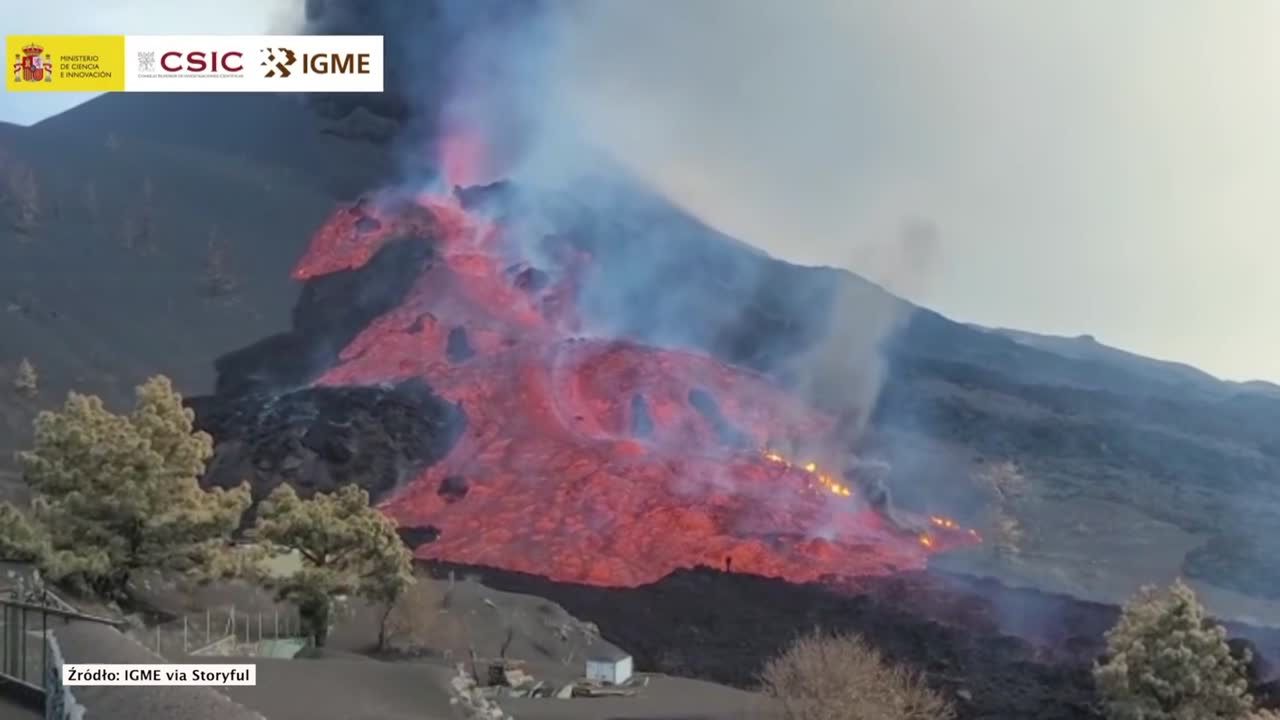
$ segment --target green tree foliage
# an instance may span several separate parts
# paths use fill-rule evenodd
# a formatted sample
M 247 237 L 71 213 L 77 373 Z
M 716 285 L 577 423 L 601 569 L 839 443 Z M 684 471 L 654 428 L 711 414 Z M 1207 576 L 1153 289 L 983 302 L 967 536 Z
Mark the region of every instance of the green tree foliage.
M 48 538 L 41 527 L 33 522 L 14 505 L 7 503 L 0 503 L 0 560 L 41 563 L 49 556 Z
M 212 452 L 212 440 L 206 433 L 193 431 L 193 415 L 166 377 L 156 376 L 137 388 L 135 409 L 127 417 L 109 412 L 98 397 L 70 393 L 61 411 L 45 411 L 36 416 L 34 449 L 20 454 L 26 480 L 36 495 L 35 514 L 48 533 L 51 551 L 46 570 L 52 578 L 83 584 L 109 598 L 125 595 L 131 575 L 139 569 L 175 570 L 198 575 L 207 571 L 227 549 L 227 541 L 250 502 L 248 487 L 206 492 L 197 483 Z
M 1249 717 L 1253 699 L 1248 695 L 1245 668 L 1249 660 L 1232 658 L 1223 628 L 1208 619 L 1193 590 L 1179 580 L 1164 593 L 1147 587 L 1125 607 L 1116 626 L 1107 633 L 1107 653 L 1103 662 L 1095 666 L 1094 675 L 1109 720 L 1233 720 Z
M 412 580 L 411 554 L 397 536 L 394 522 L 369 505 L 368 493 L 354 484 L 345 486 L 330 494 L 318 494 L 307 500 L 302 500 L 290 486 L 282 485 L 259 507 L 256 538 L 277 553 L 295 553 L 301 558 L 302 568 L 282 581 L 278 594 L 297 605 L 317 647 L 325 645 L 333 597 L 342 594 L 355 594 L 389 609 Z M 379 635 L 379 648 L 385 644 L 386 616 L 384 612 Z
M 38 384 L 38 375 L 35 368 L 27 358 L 22 358 L 17 368 L 13 381 L 13 388 L 21 395 L 28 398 L 33 398 L 37 396 L 39 391 Z

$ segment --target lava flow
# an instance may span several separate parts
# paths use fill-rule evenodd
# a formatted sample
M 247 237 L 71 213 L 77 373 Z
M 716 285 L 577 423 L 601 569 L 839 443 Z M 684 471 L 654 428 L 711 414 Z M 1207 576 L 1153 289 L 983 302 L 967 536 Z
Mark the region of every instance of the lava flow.
M 554 267 L 530 267 L 507 242 L 508 229 L 468 212 L 455 197 L 425 197 L 396 210 L 363 205 L 336 212 L 316 236 L 293 274 L 300 280 L 363 265 L 387 242 L 405 238 L 433 245 L 433 257 L 402 304 L 366 327 L 318 382 L 333 385 L 366 385 L 419 377 L 466 413 L 466 429 L 447 457 L 407 482 L 381 506 L 403 526 L 434 527 L 439 538 L 416 549 L 417 556 L 499 567 L 566 580 L 608 585 L 634 585 L 656 580 L 677 568 L 703 564 L 802 581 L 889 573 L 923 566 L 929 553 L 978 540 L 946 518 L 921 519 L 909 527 L 859 498 L 857 489 L 806 462 L 791 462 L 769 448 L 769 438 L 825 438 L 833 429 L 833 420 L 813 411 L 761 376 L 699 354 L 641 345 L 624 339 L 576 338 L 575 283 L 592 259 L 568 245 L 549 241 L 544 248 Z

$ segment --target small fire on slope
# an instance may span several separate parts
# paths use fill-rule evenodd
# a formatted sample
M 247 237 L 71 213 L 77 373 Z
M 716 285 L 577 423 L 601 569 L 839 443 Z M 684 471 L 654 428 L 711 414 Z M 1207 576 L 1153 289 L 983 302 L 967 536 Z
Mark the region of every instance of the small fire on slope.
M 964 535 L 973 543 L 981 542 L 981 535 L 975 529 L 966 529 L 952 519 L 937 515 L 930 515 L 927 520 L 933 531 L 927 528 L 918 532 L 916 536 L 918 543 L 927 550 L 941 549 L 942 542 L 935 536 L 945 534 L 948 538 L 947 547 L 970 543 L 957 542 L 958 536 Z M 855 493 L 851 487 L 836 480 L 829 474 L 821 470 L 816 462 L 794 463 L 778 452 L 766 449 L 762 454 L 765 459 L 773 463 L 789 468 L 799 468 L 809 475 L 812 481 L 811 487 L 823 489 L 833 495 L 841 497 L 851 497 Z
M 811 476 L 815 485 L 825 489 L 836 496 L 849 497 L 853 494 L 849 486 L 840 483 L 832 479 L 828 474 L 820 471 L 816 463 L 810 462 L 798 465 L 794 464 L 779 453 L 767 449 L 762 455 L 769 461 L 788 467 L 799 467 Z

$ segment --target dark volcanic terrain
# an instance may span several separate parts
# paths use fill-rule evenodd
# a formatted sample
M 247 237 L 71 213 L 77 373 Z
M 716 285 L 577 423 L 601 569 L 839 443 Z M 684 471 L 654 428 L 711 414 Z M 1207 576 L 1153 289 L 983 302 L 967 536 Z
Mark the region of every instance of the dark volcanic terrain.
M 549 598 L 580 619 L 596 623 L 606 639 L 631 651 L 642 669 L 713 680 L 738 687 L 756 687 L 759 669 L 796 636 L 816 627 L 860 633 L 891 659 L 925 670 L 936 687 L 955 700 L 960 718 L 1035 718 L 1039 720 L 1077 720 L 1100 718 L 1089 667 L 1101 649 L 1101 633 L 1117 619 L 1115 607 L 1029 591 L 1010 590 L 996 583 L 932 572 L 863 580 L 854 592 L 815 584 L 797 585 L 773 579 L 701 568 L 678 572 L 655 583 L 626 590 L 554 583 L 541 577 L 491 569 L 437 565 L 431 572 L 441 578 L 452 572 L 478 575 L 488 587 Z M 1270 682 L 1275 670 L 1263 659 L 1253 665 L 1253 690 L 1264 706 L 1280 706 L 1280 683 Z M 1271 658 L 1280 647 L 1280 631 L 1231 626 L 1232 633 L 1252 638 L 1253 649 L 1263 648 Z M 1017 632 L 1029 641 L 1001 633 Z
M 133 387 L 151 373 L 165 372 L 188 394 L 213 390 L 214 369 L 209 359 L 258 340 L 286 326 L 297 289 L 283 281 L 317 221 L 340 199 L 349 197 L 385 176 L 390 164 L 382 148 L 331 136 L 303 104 L 286 96 L 149 94 L 129 97 L 109 94 L 28 128 L 0 123 L 0 338 L 0 470 L 9 467 L 13 451 L 26 444 L 33 410 L 59 403 L 70 389 L 96 393 L 118 406 L 131 400 Z M 33 403 L 9 393 L 13 370 L 27 356 L 40 375 L 41 394 Z
M 589 194 L 550 201 L 501 185 L 461 193 L 469 212 L 498 221 L 539 213 L 554 230 L 551 250 L 592 259 L 578 291 L 580 320 L 622 340 L 616 357 L 658 359 L 677 413 L 646 397 L 571 419 L 613 443 L 621 422 L 635 435 L 676 438 L 747 452 L 753 414 L 732 388 L 769 388 L 822 409 L 832 385 L 801 382 L 839 307 L 887 307 L 899 320 L 881 348 L 889 372 L 865 430 L 841 449 L 884 464 L 894 506 L 905 513 L 946 515 L 984 534 L 982 548 L 928 557 L 930 572 L 834 588 L 699 570 L 651 582 L 658 568 L 634 575 L 629 590 L 572 585 L 500 571 L 481 571 L 497 586 L 548 595 L 634 653 L 643 666 L 741 684 L 794 633 L 815 624 L 863 630 L 892 657 L 920 664 L 964 700 L 965 717 L 1092 717 L 1085 661 L 1115 609 L 941 574 L 940 565 L 1112 603 L 1143 582 L 1166 582 L 1181 571 L 1196 579 L 1217 614 L 1280 622 L 1270 600 L 1280 598 L 1276 527 L 1280 527 L 1280 398 L 1267 386 L 1229 384 L 1133 356 L 967 326 L 904 302 L 845 270 L 801 267 L 763 256 L 642 192 L 599 213 Z M 334 134 L 303 106 L 275 96 L 105 96 L 29 129 L 0 125 L 0 381 L 0 451 L 24 446 L 34 411 L 57 404 L 69 388 L 98 393 L 120 407 L 133 384 L 155 371 L 172 375 L 219 444 L 207 482 L 220 485 L 251 478 L 260 494 L 282 480 L 321 490 L 354 479 L 386 502 L 424 476 L 434 481 L 420 505 L 395 510 L 429 519 L 501 497 L 485 496 L 486 468 L 446 473 L 469 429 L 503 427 L 529 420 L 458 401 L 468 372 L 500 354 L 522 371 L 534 367 L 507 334 L 456 327 L 444 313 L 402 322 L 406 299 L 436 311 L 435 262 L 459 276 L 493 269 L 414 238 L 391 237 L 359 261 L 290 278 L 316 229 L 392 178 L 388 149 L 357 133 Z M 751 538 L 762 550 L 734 564 L 744 570 L 787 568 L 777 558 L 803 561 L 805 536 Z M 511 298 L 543 296 L 560 286 L 540 267 L 502 267 Z M 666 518 L 694 533 L 709 533 L 744 507 L 740 500 Z M 24 356 L 40 371 L 42 392 L 32 401 L 10 391 L 11 373 Z M 415 528 L 414 541 L 458 551 L 469 536 L 432 525 Z M 373 210 L 349 218 L 357 248 L 381 227 Z M 916 547 L 895 568 L 919 568 L 928 555 Z M 520 313 L 523 300 L 490 307 L 471 297 L 483 311 Z M 547 509 L 535 501 L 515 508 L 535 523 Z M 714 367 L 697 384 L 672 369 Z M 845 559 L 819 543 L 814 566 Z M 523 374 L 508 380 L 539 391 L 553 386 Z M 777 475 L 787 482 L 815 482 L 788 466 Z M 620 369 L 603 362 L 590 377 L 611 380 Z M 995 635 L 998 630 L 1044 641 L 1045 648 Z M 490 548 L 524 538 L 502 527 Z M 594 403 L 604 391 L 585 382 L 581 398 Z M 808 494 L 786 513 L 817 511 Z M 395 364 L 373 364 L 373 350 L 395 354 Z M 1250 629 L 1264 648 L 1276 647 L 1271 637 Z M 549 492 L 540 501 L 554 507 L 566 498 Z M 429 371 L 455 384 L 423 383 Z M 643 259 L 647 274 L 624 282 Z

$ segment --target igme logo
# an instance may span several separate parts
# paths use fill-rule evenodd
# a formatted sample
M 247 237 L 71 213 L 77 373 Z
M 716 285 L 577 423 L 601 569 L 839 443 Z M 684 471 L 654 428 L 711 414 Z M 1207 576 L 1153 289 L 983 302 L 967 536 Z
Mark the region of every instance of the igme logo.
M 263 48 L 264 59 L 261 65 L 267 68 L 265 78 L 287 78 L 292 75 L 295 64 L 299 67 L 302 75 L 367 75 L 371 73 L 371 54 L 360 52 L 328 52 L 296 53 L 287 47 Z
M 268 68 L 265 77 L 270 78 L 276 77 L 287 78 L 292 74 L 290 68 L 295 62 L 297 58 L 295 52 L 287 48 L 266 48 L 261 51 L 265 54 L 265 58 L 261 65 Z

